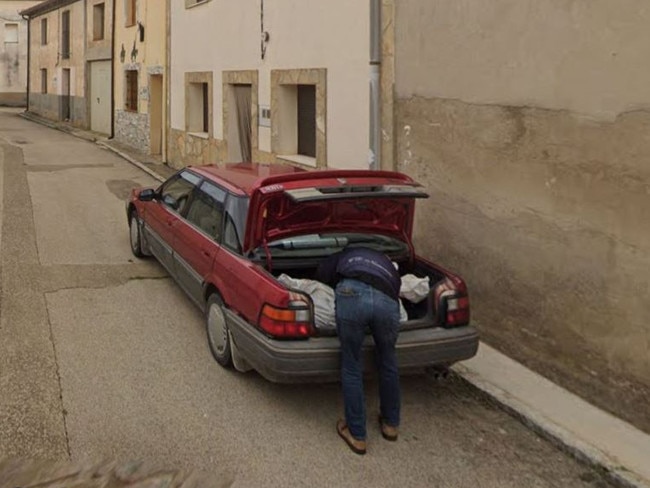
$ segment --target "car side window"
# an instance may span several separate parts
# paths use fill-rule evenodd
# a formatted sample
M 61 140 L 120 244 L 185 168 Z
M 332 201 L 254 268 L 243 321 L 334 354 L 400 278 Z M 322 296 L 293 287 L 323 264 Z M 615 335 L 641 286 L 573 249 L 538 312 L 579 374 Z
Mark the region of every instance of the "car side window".
M 200 181 L 199 177 L 188 171 L 183 171 L 164 183 L 160 190 L 161 201 L 167 206 L 180 213 L 182 212 L 187 203 L 192 192 Z
M 223 202 L 225 198 L 225 191 L 215 186 L 205 182 L 195 193 L 189 206 L 186 217 L 188 221 L 196 226 L 219 243 L 222 237 L 223 221 Z

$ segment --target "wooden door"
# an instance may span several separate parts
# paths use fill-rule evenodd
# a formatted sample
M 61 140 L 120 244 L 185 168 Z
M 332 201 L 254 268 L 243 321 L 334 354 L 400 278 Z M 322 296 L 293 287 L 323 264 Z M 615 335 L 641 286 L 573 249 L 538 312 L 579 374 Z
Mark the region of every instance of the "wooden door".
M 91 68 L 90 91 L 90 104 L 91 130 L 101 133 L 111 135 L 111 61 L 96 61 L 90 63 Z

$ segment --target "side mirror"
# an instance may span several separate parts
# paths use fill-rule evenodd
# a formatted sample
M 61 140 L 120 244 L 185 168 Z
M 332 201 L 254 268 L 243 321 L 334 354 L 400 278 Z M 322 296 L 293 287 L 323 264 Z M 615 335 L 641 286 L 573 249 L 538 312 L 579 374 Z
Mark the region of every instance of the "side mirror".
M 162 203 L 171 208 L 175 211 L 177 211 L 178 210 L 180 206 L 178 201 L 173 197 L 169 195 L 165 195 L 163 198 Z
M 145 202 L 154 200 L 156 196 L 156 193 L 154 189 L 144 189 L 139 193 L 138 198 L 138 200 L 141 201 Z

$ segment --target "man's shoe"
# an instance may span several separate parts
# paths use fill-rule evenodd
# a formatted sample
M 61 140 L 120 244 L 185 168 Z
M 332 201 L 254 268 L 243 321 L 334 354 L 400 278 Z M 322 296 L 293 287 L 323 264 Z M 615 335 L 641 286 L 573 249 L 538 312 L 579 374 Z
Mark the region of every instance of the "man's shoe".
M 338 435 L 343 439 L 351 450 L 355 453 L 363 456 L 366 452 L 366 441 L 357 439 L 353 437 L 346 424 L 344 420 L 338 419 L 336 426 Z
M 384 422 L 380 415 L 379 417 L 379 422 L 381 434 L 384 439 L 394 442 L 398 439 L 398 428 L 389 425 Z

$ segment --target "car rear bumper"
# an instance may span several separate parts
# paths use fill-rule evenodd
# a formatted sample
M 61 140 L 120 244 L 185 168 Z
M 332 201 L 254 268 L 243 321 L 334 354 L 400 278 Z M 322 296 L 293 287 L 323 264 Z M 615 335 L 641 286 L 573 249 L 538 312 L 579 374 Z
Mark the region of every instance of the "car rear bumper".
M 337 337 L 319 337 L 302 340 L 283 341 L 271 339 L 253 327 L 240 317 L 228 311 L 228 325 L 237 349 L 250 365 L 269 381 L 281 383 L 291 383 L 321 381 L 337 381 L 340 376 L 339 358 L 340 344 Z M 401 372 L 416 370 L 438 365 L 447 365 L 473 357 L 478 350 L 479 336 L 477 331 L 472 325 L 452 329 L 434 328 L 412 330 L 400 332 L 397 344 L 398 364 Z M 367 336 L 363 348 L 365 371 L 370 372 L 374 370 L 374 346 L 372 338 Z

